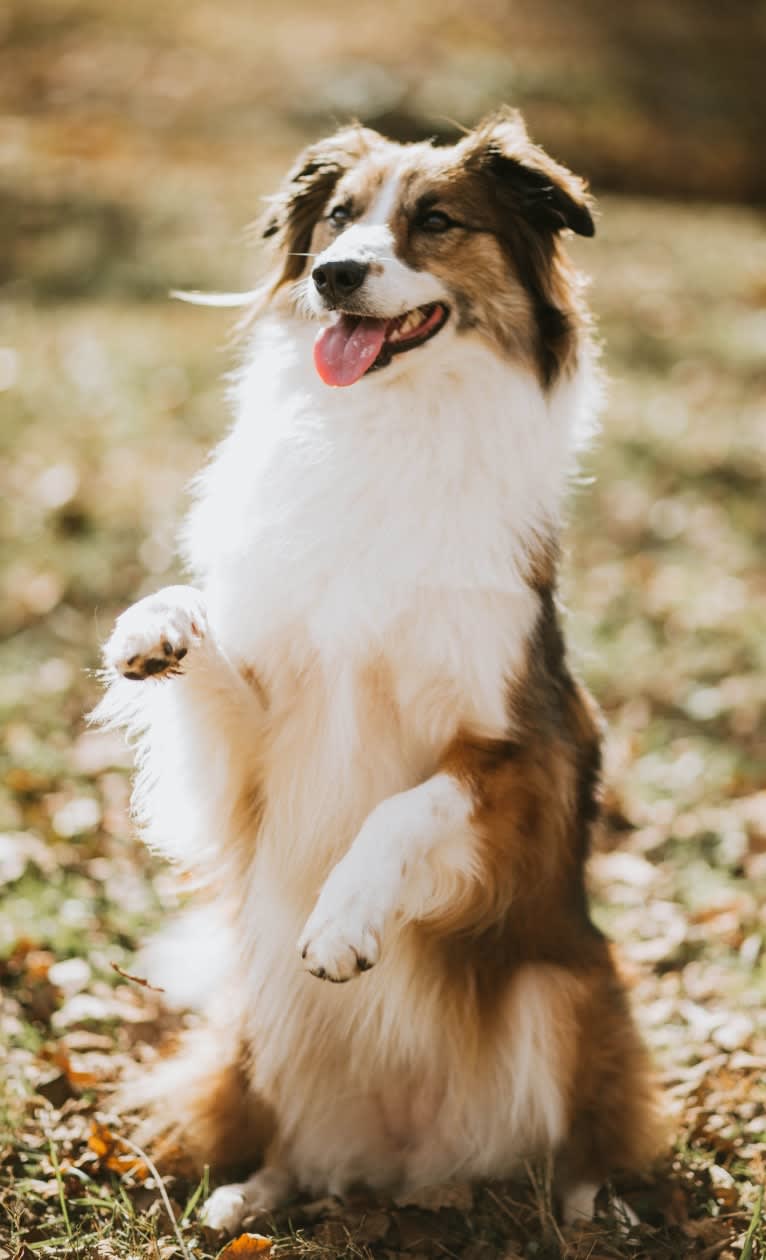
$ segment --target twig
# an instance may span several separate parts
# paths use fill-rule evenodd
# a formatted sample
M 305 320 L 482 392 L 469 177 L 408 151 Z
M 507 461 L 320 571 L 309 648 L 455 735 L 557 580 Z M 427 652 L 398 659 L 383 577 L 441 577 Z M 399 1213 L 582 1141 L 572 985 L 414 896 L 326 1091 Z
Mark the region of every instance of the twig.
M 145 1163 L 156 1182 L 167 1214 L 171 1222 L 181 1251 L 186 1260 L 194 1260 L 183 1239 L 180 1231 L 162 1178 L 159 1173 L 155 1164 L 143 1149 L 128 1139 L 120 1135 L 119 1140 L 120 1144 L 127 1146 L 132 1151 Z
M 153 992 L 160 993 L 164 993 L 165 989 L 152 984 L 145 979 L 127 972 L 114 962 L 111 962 L 111 968 L 122 977 L 139 985 Z

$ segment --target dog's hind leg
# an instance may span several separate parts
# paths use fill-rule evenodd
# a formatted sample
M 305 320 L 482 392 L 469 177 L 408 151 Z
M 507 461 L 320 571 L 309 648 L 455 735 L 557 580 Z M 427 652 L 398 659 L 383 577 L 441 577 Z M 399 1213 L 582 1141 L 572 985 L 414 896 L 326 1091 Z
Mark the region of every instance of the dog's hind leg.
M 247 1217 L 257 1212 L 270 1212 L 282 1205 L 289 1198 L 293 1185 L 293 1180 L 289 1172 L 277 1163 L 267 1164 L 244 1182 L 224 1185 L 215 1190 L 208 1199 L 203 1210 L 203 1220 L 209 1228 L 230 1234 L 236 1232 Z
M 557 1183 L 561 1194 L 565 1224 L 594 1217 L 596 1193 L 616 1174 L 633 1174 L 645 1171 L 662 1151 L 666 1138 L 665 1121 L 650 1062 L 637 1030 L 610 955 L 604 950 L 599 972 L 593 972 L 578 1014 L 579 1029 L 574 1040 L 578 1048 L 571 1088 L 569 1132 L 557 1155 Z M 638 1220 L 630 1207 L 619 1198 L 611 1197 L 609 1211 L 622 1230 L 629 1229 Z

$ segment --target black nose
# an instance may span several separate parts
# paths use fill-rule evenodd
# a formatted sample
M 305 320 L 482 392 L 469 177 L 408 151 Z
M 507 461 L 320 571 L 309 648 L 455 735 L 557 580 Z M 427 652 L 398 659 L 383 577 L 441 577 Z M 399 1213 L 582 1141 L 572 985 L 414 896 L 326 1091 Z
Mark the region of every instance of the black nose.
M 312 276 L 316 289 L 325 300 L 333 304 L 340 303 L 362 285 L 368 272 L 368 265 L 351 260 L 335 262 L 327 262 L 313 269 Z

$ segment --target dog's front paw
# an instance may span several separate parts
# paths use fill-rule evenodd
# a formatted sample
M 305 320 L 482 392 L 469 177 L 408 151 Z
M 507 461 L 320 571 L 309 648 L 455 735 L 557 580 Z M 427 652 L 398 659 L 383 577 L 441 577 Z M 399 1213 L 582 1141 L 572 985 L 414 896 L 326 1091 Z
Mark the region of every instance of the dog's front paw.
M 107 667 L 132 680 L 143 680 L 149 677 L 167 676 L 179 673 L 181 663 L 193 646 L 201 641 L 206 631 L 206 618 L 203 595 L 192 587 L 179 585 L 168 587 L 139 601 L 119 617 L 114 630 L 104 649 L 104 660 Z
M 381 955 L 382 917 L 371 905 L 363 893 L 352 893 L 337 899 L 332 894 L 331 888 L 325 887 L 298 943 L 298 950 L 306 968 L 316 977 L 340 983 L 349 980 L 374 966 Z

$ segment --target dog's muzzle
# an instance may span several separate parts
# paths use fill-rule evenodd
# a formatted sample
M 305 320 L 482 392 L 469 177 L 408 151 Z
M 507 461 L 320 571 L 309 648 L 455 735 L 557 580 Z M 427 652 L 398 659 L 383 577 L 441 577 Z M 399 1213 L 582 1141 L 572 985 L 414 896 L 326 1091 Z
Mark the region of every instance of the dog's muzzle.
M 329 261 L 316 266 L 312 272 L 312 279 L 317 291 L 327 306 L 331 308 L 340 305 L 363 284 L 369 270 L 369 265 L 352 260 Z

